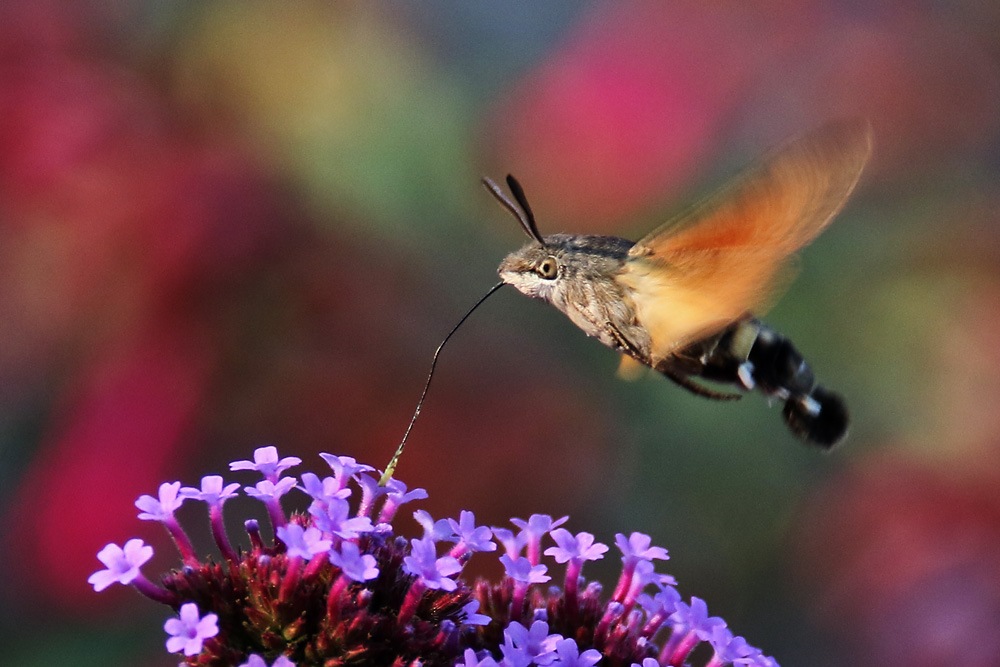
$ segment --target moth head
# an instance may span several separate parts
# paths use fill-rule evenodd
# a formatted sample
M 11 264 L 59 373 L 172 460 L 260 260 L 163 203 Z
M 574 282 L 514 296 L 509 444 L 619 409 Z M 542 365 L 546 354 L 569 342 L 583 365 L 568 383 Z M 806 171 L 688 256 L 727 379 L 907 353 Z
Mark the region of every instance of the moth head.
M 565 273 L 565 265 L 553 248 L 535 243 L 530 243 L 510 254 L 501 262 L 498 272 L 502 281 L 513 286 L 525 295 L 551 301 L 553 292 L 558 288 L 560 279 Z
M 513 176 L 508 174 L 505 180 L 515 200 L 511 201 L 495 182 L 487 178 L 483 178 L 483 183 L 500 204 L 510 212 L 520 223 L 522 228 L 532 241 L 517 251 L 507 256 L 500 265 L 498 272 L 502 280 L 529 296 L 551 300 L 551 295 L 563 271 L 563 265 L 555 248 L 550 246 L 538 232 L 534 217 L 520 184 Z

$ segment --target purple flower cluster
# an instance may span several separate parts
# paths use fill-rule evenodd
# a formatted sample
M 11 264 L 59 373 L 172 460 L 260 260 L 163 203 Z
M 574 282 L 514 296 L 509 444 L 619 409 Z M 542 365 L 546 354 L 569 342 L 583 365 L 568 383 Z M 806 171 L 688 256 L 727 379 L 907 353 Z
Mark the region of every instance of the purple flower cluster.
M 527 520 L 511 519 L 518 531 L 476 525 L 474 513 L 463 510 L 458 519 L 435 520 L 423 509 L 412 513 L 424 536 L 409 540 L 395 535 L 393 523 L 401 505 L 428 497 L 423 489 L 410 490 L 397 479 L 379 487 L 373 468 L 349 458 L 322 454 L 333 474 L 324 478 L 305 472 L 300 479 L 282 474 L 302 462 L 296 457 L 279 458 L 274 446 L 256 449 L 253 461 L 234 461 L 230 470 L 254 470 L 265 478 L 243 492 L 263 502 L 274 529 L 274 543 L 266 545 L 256 521 L 245 522 L 250 549 L 236 549 L 229 540 L 223 525 L 223 502 L 237 495 L 238 483 L 225 484 L 220 476 L 206 476 L 199 488 L 163 483 L 156 498 L 146 495 L 138 499 L 139 519 L 161 521 L 177 545 L 184 566 L 154 583 L 139 572 L 154 552 L 138 538 L 104 547 L 97 557 L 106 566 L 88 579 L 98 592 L 115 583 L 130 585 L 148 597 L 172 607 L 179 615 L 166 621 L 167 651 L 183 654 L 184 664 L 220 667 L 298 667 L 342 665 L 505 667 L 629 667 L 686 666 L 694 649 L 704 642 L 713 649 L 705 667 L 777 667 L 777 663 L 728 629 L 722 619 L 710 616 L 703 600 L 682 601 L 672 576 L 656 573 L 654 563 L 669 556 L 642 533 L 615 536 L 623 567 L 613 593 L 604 600 L 601 585 L 582 578 L 583 563 L 603 558 L 610 548 L 585 531 L 574 534 L 561 526 L 567 519 L 534 514 Z M 204 501 L 222 562 L 199 559 L 174 513 L 186 500 Z M 463 568 L 476 552 L 498 551 L 506 574 L 500 582 L 463 580 Z M 285 515 L 280 498 L 295 488 L 313 499 L 306 513 Z M 543 555 L 566 567 L 560 587 L 554 585 Z

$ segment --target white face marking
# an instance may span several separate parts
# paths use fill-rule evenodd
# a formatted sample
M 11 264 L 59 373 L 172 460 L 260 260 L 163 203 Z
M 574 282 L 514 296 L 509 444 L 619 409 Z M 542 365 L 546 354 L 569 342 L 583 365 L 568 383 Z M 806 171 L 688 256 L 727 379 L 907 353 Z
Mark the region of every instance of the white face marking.
M 553 292 L 556 286 L 557 280 L 550 280 L 542 279 L 532 271 L 504 271 L 500 273 L 500 278 L 506 283 L 514 287 L 522 293 L 530 297 L 540 298 L 552 303 Z

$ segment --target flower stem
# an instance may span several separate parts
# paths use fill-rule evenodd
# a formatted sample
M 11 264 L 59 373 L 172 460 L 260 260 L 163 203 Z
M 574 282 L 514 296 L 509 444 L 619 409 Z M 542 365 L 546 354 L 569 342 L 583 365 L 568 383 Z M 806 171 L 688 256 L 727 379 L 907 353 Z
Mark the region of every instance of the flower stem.
M 213 537 L 224 559 L 233 564 L 237 562 L 238 558 L 225 531 L 221 505 L 212 505 L 210 508 L 210 523 Z
M 332 626 L 339 617 L 341 609 L 340 602 L 343 597 L 345 592 L 351 581 L 346 575 L 341 574 L 332 585 L 328 594 L 327 605 L 327 616 Z
M 564 592 L 565 606 L 568 617 L 571 621 L 575 621 L 578 610 L 578 593 L 579 579 L 583 564 L 582 560 L 574 558 L 567 562 L 564 586 Z
M 329 561 L 329 557 L 328 552 L 322 552 L 314 555 L 309 561 L 302 575 L 304 579 L 310 579 L 315 576 L 322 566 Z
M 685 634 L 676 647 L 670 655 L 668 664 L 674 667 L 680 667 L 691 651 L 699 641 L 696 631 L 692 630 Z M 671 641 L 666 645 L 661 653 L 661 665 L 667 650 L 673 642 Z
M 633 576 L 637 563 L 635 559 L 628 559 L 625 563 L 620 577 L 615 590 L 611 597 L 612 601 L 622 602 L 630 589 Z
M 623 606 L 619 603 L 613 601 L 608 603 L 606 610 L 594 631 L 594 646 L 599 650 L 603 649 L 605 641 L 608 636 L 608 632 L 612 622 L 620 616 L 623 608 Z
M 177 606 L 178 602 L 178 598 L 174 593 L 154 584 L 141 574 L 140 574 L 130 583 L 136 590 L 147 597 L 157 602 L 171 606 Z
M 259 552 L 263 551 L 264 547 L 260 532 L 258 520 L 252 519 L 245 521 L 244 525 L 250 539 L 253 550 Z
M 196 567 L 200 564 L 192 544 L 183 529 L 174 517 L 172 516 L 163 520 L 163 522 L 181 555 L 183 562 L 189 566 Z
M 298 556 L 289 558 L 285 575 L 282 581 L 279 593 L 279 601 L 287 603 L 291 598 L 299 581 L 299 576 L 301 569 L 302 558 Z
M 265 503 L 270 520 L 275 531 L 279 527 L 287 525 L 287 519 L 281 506 L 280 501 L 276 498 L 272 498 Z M 278 542 L 277 537 L 274 542 Z
M 401 606 L 397 619 L 398 625 L 403 626 L 409 623 L 416 611 L 419 602 L 425 590 L 425 584 L 417 579 L 412 584 Z

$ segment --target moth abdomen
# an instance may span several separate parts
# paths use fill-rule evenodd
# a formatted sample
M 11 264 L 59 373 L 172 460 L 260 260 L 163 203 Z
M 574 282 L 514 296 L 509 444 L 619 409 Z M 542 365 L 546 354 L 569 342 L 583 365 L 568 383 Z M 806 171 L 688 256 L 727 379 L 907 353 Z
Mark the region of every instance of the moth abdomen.
M 758 323 L 759 328 L 757 337 L 746 358 L 754 367 L 753 377 L 766 392 L 769 388 L 772 393 L 783 390 L 792 395 L 808 395 L 816 384 L 813 372 L 803 357 L 794 346 L 789 339 L 776 332 L 765 325 Z
M 813 370 L 789 339 L 755 318 L 749 317 L 732 324 L 720 333 L 691 345 L 678 353 L 667 366 L 658 369 L 679 384 L 697 394 L 713 398 L 735 397 L 707 390 L 683 376 L 699 376 L 708 380 L 733 384 L 745 390 L 756 389 L 766 396 L 785 401 L 782 413 L 786 423 L 796 436 L 808 442 L 826 448 L 832 447 L 846 435 L 849 419 L 846 405 L 840 396 L 817 384 Z
M 808 396 L 800 397 L 789 397 L 785 404 L 782 413 L 786 423 L 794 434 L 803 439 L 825 448 L 831 448 L 843 439 L 846 435 L 850 420 L 846 404 L 841 396 L 824 388 L 820 385 L 816 385 Z
M 849 419 L 846 405 L 841 397 L 816 383 L 815 376 L 811 368 L 789 339 L 760 322 L 754 322 L 760 329 L 746 359 L 753 379 L 764 394 L 775 395 L 785 399 L 782 413 L 786 423 L 794 434 L 802 439 L 825 448 L 832 447 L 846 435 Z

